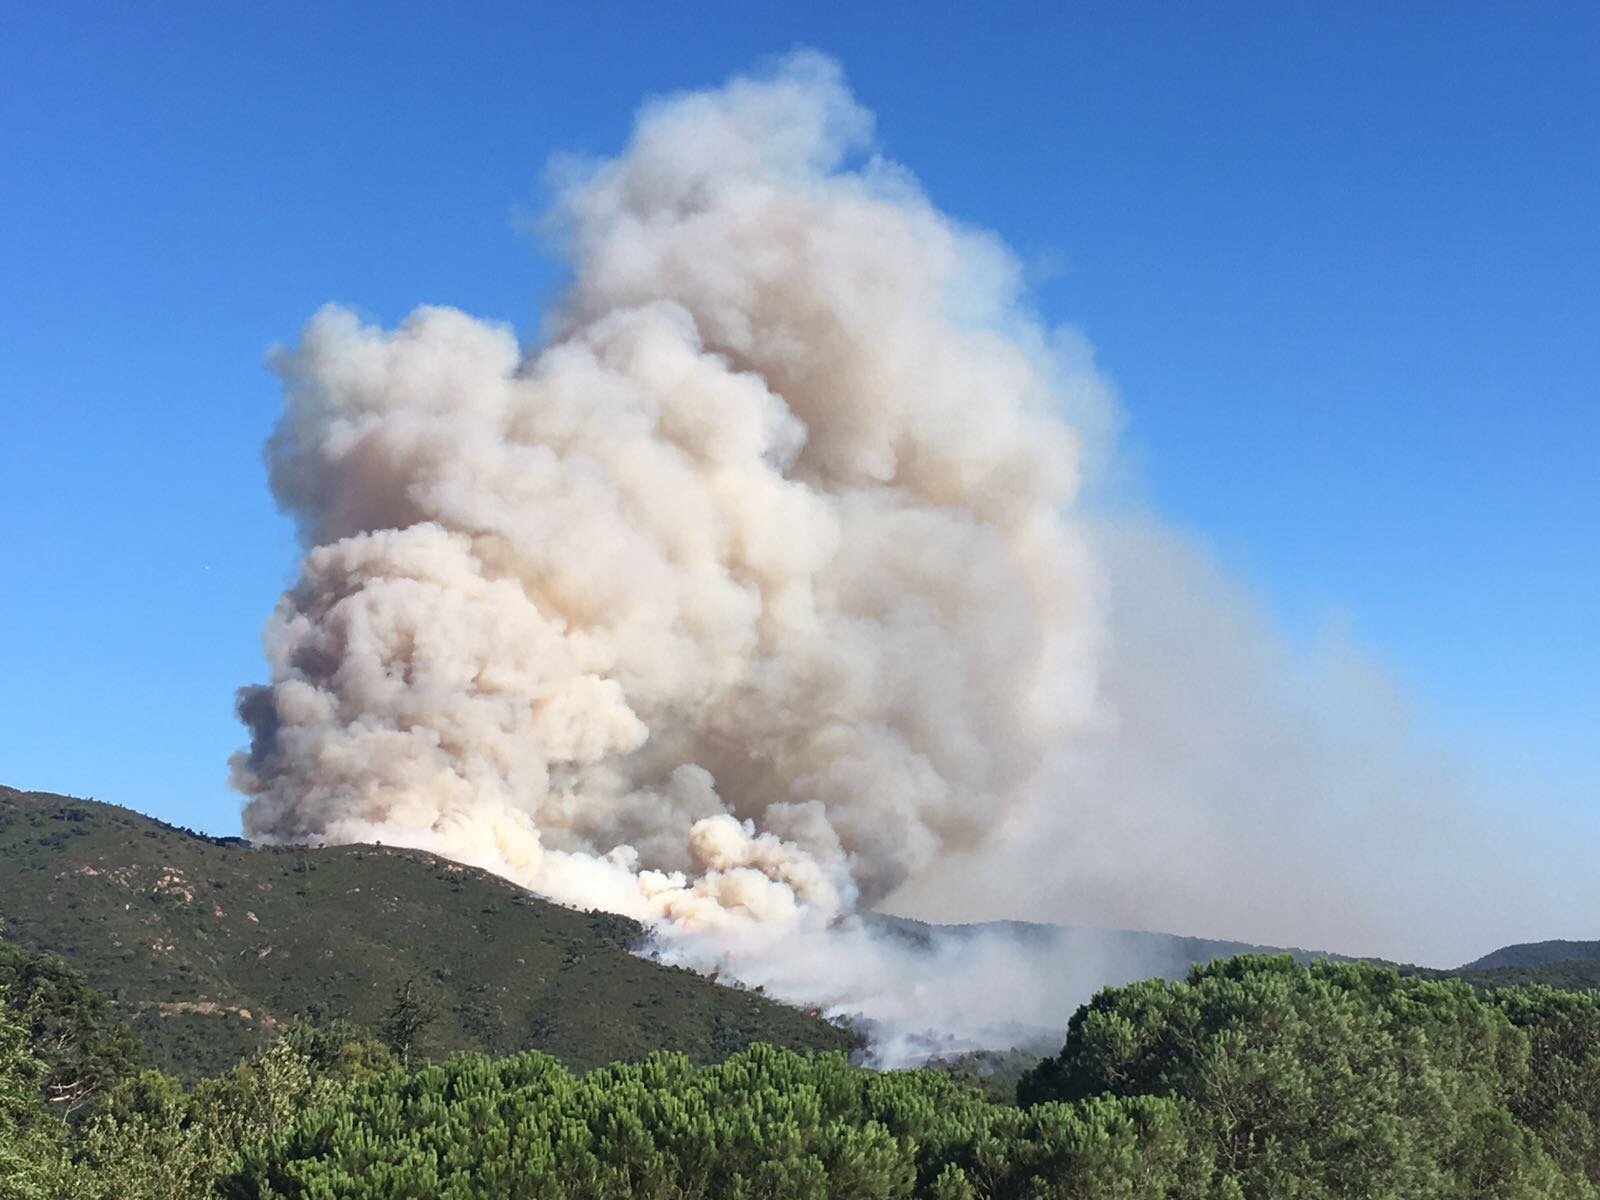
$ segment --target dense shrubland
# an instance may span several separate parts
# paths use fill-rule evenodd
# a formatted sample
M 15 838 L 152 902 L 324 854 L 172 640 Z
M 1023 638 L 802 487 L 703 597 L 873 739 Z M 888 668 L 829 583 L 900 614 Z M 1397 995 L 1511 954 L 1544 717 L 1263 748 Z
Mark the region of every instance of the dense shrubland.
M 575 1075 L 546 1054 L 464 1055 L 407 1069 L 395 1054 L 354 1027 L 290 1027 L 269 1050 L 188 1090 L 160 1072 L 127 1070 L 119 1036 L 92 992 L 75 986 L 61 964 L 10 954 L 0 979 L 0 1199 L 9 1200 L 267 1199 L 689 1198 L 988 1197 L 1277 1199 L 1283 1197 L 1600 1197 L 1600 994 L 1527 987 L 1479 995 L 1460 982 L 1409 978 L 1379 967 L 1245 956 L 1196 969 L 1185 983 L 1150 981 L 1104 991 L 1072 1018 L 1062 1052 L 1029 1071 L 1010 1105 L 935 1071 L 876 1073 L 851 1066 L 843 1057 L 753 1046 L 709 1067 L 667 1053 Z M 71 1086 L 80 1075 L 93 1081 L 92 1095 Z M 18 980 L 55 979 L 28 992 Z

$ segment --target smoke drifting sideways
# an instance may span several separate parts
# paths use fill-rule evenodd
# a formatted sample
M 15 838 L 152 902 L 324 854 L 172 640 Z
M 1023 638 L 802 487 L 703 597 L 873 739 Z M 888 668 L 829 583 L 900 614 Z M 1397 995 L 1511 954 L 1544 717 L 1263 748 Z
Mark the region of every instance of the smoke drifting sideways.
M 1514 777 L 1493 777 L 1427 728 L 1380 660 L 1332 620 L 1308 648 L 1283 637 L 1259 604 L 1195 538 L 1148 518 L 1096 518 L 1089 536 L 1105 578 L 1107 623 L 1097 728 L 1052 757 L 1045 787 L 1058 802 L 1026 809 L 979 853 L 949 855 L 937 883 L 915 880 L 894 897 L 894 906 L 929 920 L 977 920 L 1021 913 L 1100 926 L 1157 929 L 1454 967 L 1510 942 L 1592 937 L 1600 887 L 1591 863 L 1598 830 L 1593 812 L 1561 808 L 1531 762 Z
M 445 308 L 421 308 L 390 332 L 328 307 L 274 360 L 288 403 L 268 448 L 272 487 L 309 549 L 264 632 L 272 683 L 240 691 L 252 745 L 231 762 L 249 836 L 266 841 L 381 842 L 422 847 L 493 870 L 566 904 L 618 911 L 651 924 L 662 955 L 877 1021 L 965 1022 L 873 993 L 881 968 L 857 913 L 985 839 L 1036 798 L 1042 764 L 1093 711 L 1100 633 L 1095 562 L 1070 514 L 1080 475 L 1078 438 L 1057 414 L 1097 381 L 1052 351 L 1053 338 L 1020 306 L 1018 265 L 996 241 L 938 214 L 903 170 L 868 154 L 872 125 L 829 59 L 803 52 L 765 76 L 648 105 L 621 156 L 568 174 L 553 212 L 573 273 L 542 346 L 524 353 L 510 329 Z

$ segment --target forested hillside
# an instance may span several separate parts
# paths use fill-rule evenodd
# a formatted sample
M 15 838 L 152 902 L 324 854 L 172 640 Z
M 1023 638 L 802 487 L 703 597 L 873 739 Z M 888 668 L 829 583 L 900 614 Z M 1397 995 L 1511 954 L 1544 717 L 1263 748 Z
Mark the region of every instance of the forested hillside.
M 187 1078 L 219 1071 L 270 1042 L 276 1029 L 296 1016 L 380 1026 L 408 984 L 415 1003 L 435 1016 L 419 1032 L 419 1052 L 436 1056 L 467 1048 L 499 1053 L 538 1048 L 578 1070 L 659 1050 L 681 1051 L 697 1062 L 713 1061 L 755 1040 L 801 1049 L 848 1049 L 852 1036 L 813 1016 L 628 953 L 642 930 L 614 914 L 576 912 L 540 900 L 494 876 L 421 853 L 378 846 L 266 851 L 192 834 L 111 805 L 0 788 L 0 912 L 10 941 L 58 954 L 106 993 L 146 1047 L 150 1062 Z

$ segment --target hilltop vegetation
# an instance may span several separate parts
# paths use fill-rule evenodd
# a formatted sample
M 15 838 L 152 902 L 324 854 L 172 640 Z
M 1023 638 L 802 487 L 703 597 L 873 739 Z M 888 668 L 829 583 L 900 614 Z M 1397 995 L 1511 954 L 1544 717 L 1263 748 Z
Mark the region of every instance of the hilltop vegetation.
M 208 839 L 106 804 L 0 788 L 0 914 L 11 942 L 60 955 L 106 995 L 146 1048 L 148 1062 L 189 1079 L 221 1071 L 270 1042 L 276 1029 L 296 1016 L 379 1028 L 406 984 L 437 1018 L 419 1032 L 418 1053 L 428 1058 L 470 1048 L 493 1053 L 538 1049 L 579 1070 L 660 1050 L 682 1051 L 694 1062 L 711 1062 L 756 1040 L 799 1050 L 848 1050 L 852 1035 L 804 1013 L 628 953 L 643 932 L 634 922 L 609 914 L 576 912 L 538 899 L 496 877 L 418 852 L 381 847 L 258 850 L 229 839 Z

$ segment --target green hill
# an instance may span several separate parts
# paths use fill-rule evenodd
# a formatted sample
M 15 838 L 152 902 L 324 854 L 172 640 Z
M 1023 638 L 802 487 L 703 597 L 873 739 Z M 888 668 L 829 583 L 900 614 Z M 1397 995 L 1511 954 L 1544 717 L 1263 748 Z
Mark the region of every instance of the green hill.
M 1549 941 L 1505 946 L 1460 967 L 1443 970 L 1401 966 L 1402 973 L 1437 978 L 1458 978 L 1483 991 L 1530 985 L 1543 985 L 1567 991 L 1600 990 L 1600 942 Z
M 798 1049 L 849 1049 L 852 1035 L 804 1013 L 628 953 L 643 931 L 635 922 L 610 914 L 577 912 L 541 900 L 494 876 L 415 851 L 373 846 L 296 849 L 252 848 L 237 839 L 209 839 L 104 803 L 0 787 L 0 913 L 8 940 L 61 955 L 107 994 L 144 1043 L 153 1064 L 187 1077 L 220 1071 L 263 1043 L 279 1023 L 300 1015 L 378 1025 L 407 981 L 440 1015 L 419 1041 L 423 1053 L 540 1049 L 579 1070 L 668 1048 L 709 1063 L 755 1040 Z
M 1464 966 L 1463 971 L 1476 971 L 1507 968 L 1524 968 L 1579 961 L 1600 962 L 1600 941 L 1547 940 L 1539 942 L 1518 944 L 1502 947 Z

